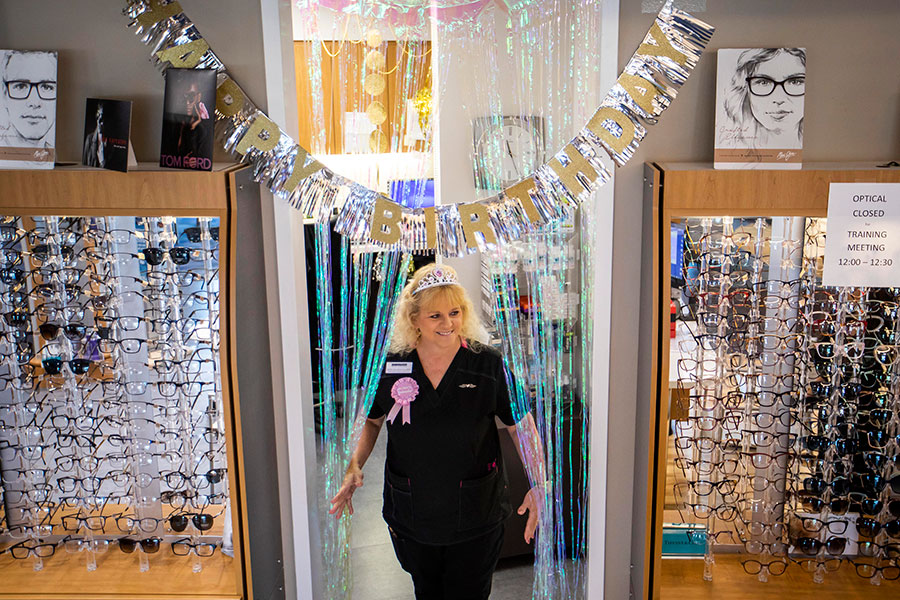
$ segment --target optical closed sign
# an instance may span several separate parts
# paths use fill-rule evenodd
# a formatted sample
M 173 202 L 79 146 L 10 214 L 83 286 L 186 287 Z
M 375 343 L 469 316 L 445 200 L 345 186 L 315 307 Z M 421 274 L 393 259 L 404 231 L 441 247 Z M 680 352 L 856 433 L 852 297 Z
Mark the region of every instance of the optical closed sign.
M 900 286 L 900 183 L 831 183 L 830 187 L 827 220 L 827 231 L 822 285 L 831 286 L 887 287 Z

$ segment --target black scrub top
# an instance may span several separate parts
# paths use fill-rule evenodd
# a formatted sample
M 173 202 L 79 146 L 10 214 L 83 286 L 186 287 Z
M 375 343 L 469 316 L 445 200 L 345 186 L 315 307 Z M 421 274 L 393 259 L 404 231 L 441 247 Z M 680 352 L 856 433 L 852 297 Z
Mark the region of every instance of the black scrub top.
M 425 374 L 416 351 L 406 355 L 389 355 L 369 417 L 374 419 L 387 415 L 395 403 L 390 392 L 395 381 L 410 376 L 419 386 L 418 394 L 410 405 L 410 423 L 404 425 L 402 410 L 391 423 L 387 422 L 388 438 L 384 493 L 383 517 L 395 532 L 421 543 L 439 545 L 458 543 L 485 534 L 497 526 L 511 514 L 506 476 L 503 467 L 495 415 L 507 426 L 515 424 L 501 357 L 495 350 L 483 347 L 477 352 L 461 346 L 436 390 Z

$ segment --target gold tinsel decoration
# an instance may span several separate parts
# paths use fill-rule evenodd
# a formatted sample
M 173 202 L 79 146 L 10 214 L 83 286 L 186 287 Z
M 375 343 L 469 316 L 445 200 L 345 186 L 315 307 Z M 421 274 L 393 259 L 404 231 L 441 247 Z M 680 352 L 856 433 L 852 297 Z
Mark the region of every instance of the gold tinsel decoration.
M 418 90 L 413 100 L 414 106 L 418 114 L 419 125 L 423 132 L 426 131 L 431 118 L 432 110 L 432 93 L 430 84 L 426 83 L 426 86 Z

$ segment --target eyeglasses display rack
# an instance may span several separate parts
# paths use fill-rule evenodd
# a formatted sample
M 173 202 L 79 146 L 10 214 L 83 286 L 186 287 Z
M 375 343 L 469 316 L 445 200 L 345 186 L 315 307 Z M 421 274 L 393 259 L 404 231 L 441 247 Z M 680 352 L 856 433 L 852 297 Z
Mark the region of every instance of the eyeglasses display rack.
M 248 598 L 245 522 L 242 516 L 239 419 L 231 353 L 233 258 L 230 254 L 235 171 L 234 167 L 210 173 L 140 171 L 124 174 L 75 168 L 48 172 L 0 171 L 0 313 L 0 590 L 0 597 L 42 598 L 71 589 L 70 596 Z
M 822 274 L 827 226 L 826 212 L 829 182 L 900 182 L 900 172 L 874 169 L 806 169 L 799 171 L 715 171 L 704 166 L 647 165 L 646 172 L 655 207 L 656 263 L 654 339 L 654 387 L 657 399 L 651 424 L 651 493 L 648 516 L 653 524 L 645 574 L 646 598 L 664 597 L 667 584 L 726 594 L 736 580 L 747 580 L 745 591 L 796 592 L 806 584 L 876 598 L 897 596 L 900 581 L 900 393 L 897 333 L 900 329 L 900 288 L 823 287 Z M 697 561 L 662 560 L 663 546 L 689 545 Z M 670 327 L 670 304 L 678 318 Z

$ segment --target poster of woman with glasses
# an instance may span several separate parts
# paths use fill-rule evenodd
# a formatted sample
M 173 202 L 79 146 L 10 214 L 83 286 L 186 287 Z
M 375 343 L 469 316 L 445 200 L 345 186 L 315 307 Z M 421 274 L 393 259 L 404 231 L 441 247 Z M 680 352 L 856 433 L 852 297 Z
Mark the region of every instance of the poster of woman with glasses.
M 715 168 L 728 169 L 761 168 L 797 169 L 801 168 L 805 85 L 806 55 L 804 48 L 757 48 L 753 49 L 720 49 L 718 53 L 715 154 Z
M 0 91 L 0 169 L 53 169 L 55 160 L 55 131 L 57 84 L 57 52 L 0 50 L 0 76 L 2 84 Z

